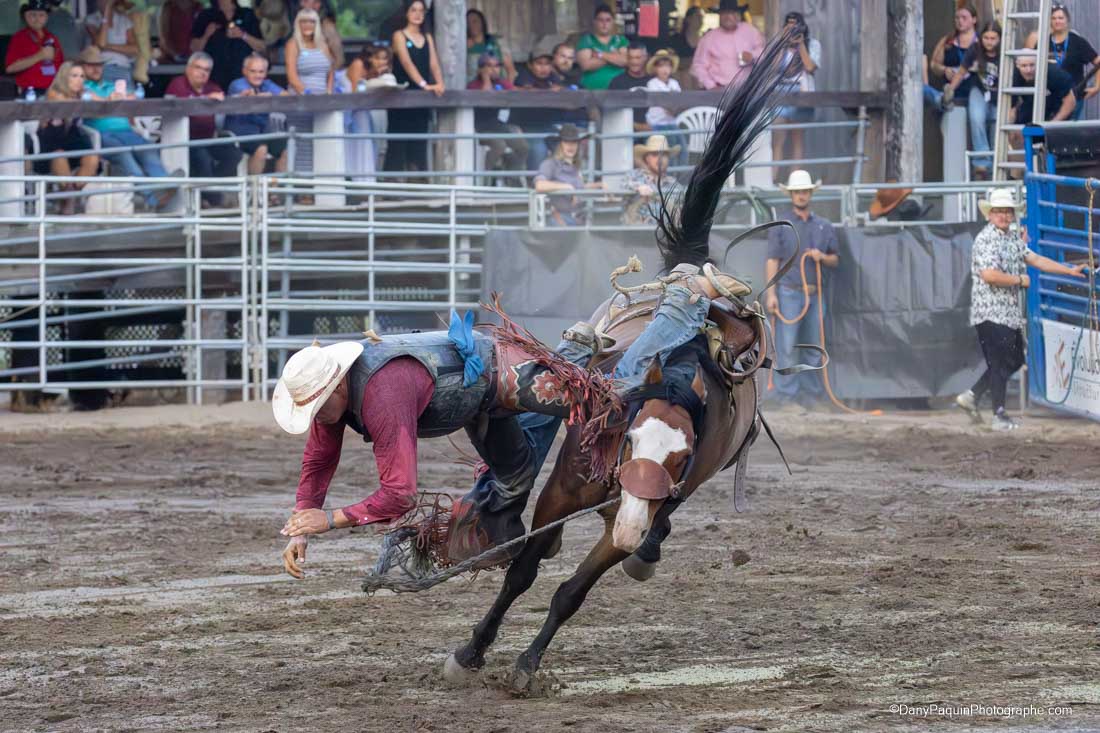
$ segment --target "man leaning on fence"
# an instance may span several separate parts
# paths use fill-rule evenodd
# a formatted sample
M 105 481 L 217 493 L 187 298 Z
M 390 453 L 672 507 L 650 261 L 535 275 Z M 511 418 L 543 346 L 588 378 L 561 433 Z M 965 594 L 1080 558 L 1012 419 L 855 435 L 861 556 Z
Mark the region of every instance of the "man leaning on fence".
M 768 258 L 766 264 L 766 280 L 773 278 L 783 263 L 801 249 L 794 264 L 780 280 L 778 287 L 767 291 L 765 308 L 774 316 L 776 359 L 778 368 L 797 362 L 797 344 L 820 345 L 823 302 L 818 283 L 818 265 L 834 269 L 839 263 L 837 236 L 832 223 L 811 211 L 812 197 L 820 182 L 815 183 L 806 170 L 795 170 L 789 175 L 788 184 L 779 186 L 790 195 L 792 207 L 778 218 L 792 222 L 795 230 L 785 227 L 773 228 L 769 233 Z M 774 394 L 784 401 L 795 402 L 808 408 L 824 398 L 824 385 L 819 372 L 813 371 L 790 376 L 774 382 Z
M 139 178 L 143 177 L 160 178 L 169 176 L 161 160 L 159 151 L 154 149 L 132 150 L 106 154 L 107 161 L 118 169 L 111 171 L 112 175 Z M 134 96 L 117 90 L 114 83 L 103 79 L 104 61 L 97 46 L 89 46 L 82 51 L 78 58 L 86 75 L 85 90 L 92 98 L 105 101 L 131 100 Z M 84 124 L 99 132 L 102 148 L 115 148 L 151 145 L 150 141 L 135 131 L 127 117 L 87 118 Z M 176 192 L 175 187 L 156 190 L 147 190 L 142 193 L 142 198 L 150 209 L 161 210 L 167 207 Z M 179 177 L 183 175 L 183 170 L 178 170 L 171 175 Z
M 266 57 L 258 53 L 252 53 L 242 63 L 242 77 L 230 83 L 228 91 L 230 96 L 270 97 L 287 95 L 287 91 L 268 78 L 269 63 Z M 287 142 L 283 137 L 267 140 L 238 141 L 239 148 L 248 156 L 248 175 L 264 174 L 269 154 L 275 161 L 275 172 L 287 171 Z M 266 113 L 227 115 L 224 129 L 237 136 L 254 136 L 270 132 L 270 115 Z

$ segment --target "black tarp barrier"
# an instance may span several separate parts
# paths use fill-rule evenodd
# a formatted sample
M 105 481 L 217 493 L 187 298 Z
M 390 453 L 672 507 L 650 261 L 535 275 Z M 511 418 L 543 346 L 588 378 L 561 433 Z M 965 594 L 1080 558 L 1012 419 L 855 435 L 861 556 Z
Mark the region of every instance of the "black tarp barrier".
M 841 260 L 839 268 L 825 271 L 826 339 L 831 360 L 829 374 L 834 391 L 840 398 L 916 398 L 946 396 L 962 391 L 972 384 L 984 366 L 973 329 L 967 324 L 970 295 L 970 246 L 981 225 L 962 224 L 922 227 L 837 229 Z M 612 293 L 607 279 L 611 270 L 625 263 L 632 253 L 644 262 L 645 273 L 624 278 L 622 284 L 635 284 L 654 277 L 661 265 L 652 234 L 628 231 L 575 231 L 492 230 L 486 237 L 482 283 L 483 297 L 498 290 L 507 312 L 548 344 L 556 344 L 562 330 L 578 320 L 587 320 L 598 305 Z M 743 241 L 731 254 L 723 269 L 762 286 L 767 239 Z M 729 237 L 712 236 L 711 253 L 720 258 Z

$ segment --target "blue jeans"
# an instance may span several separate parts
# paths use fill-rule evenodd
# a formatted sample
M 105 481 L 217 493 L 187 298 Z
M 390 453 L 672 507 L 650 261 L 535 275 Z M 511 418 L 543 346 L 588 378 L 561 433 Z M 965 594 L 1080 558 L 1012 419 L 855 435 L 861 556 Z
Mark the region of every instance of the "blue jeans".
M 797 344 L 820 345 L 819 301 L 816 293 L 810 296 L 810 305 L 804 317 L 797 324 L 787 325 L 776 319 L 775 326 L 775 364 L 776 368 L 789 366 L 797 362 L 817 361 L 820 357 L 809 357 L 810 351 L 795 348 Z M 780 398 L 791 401 L 801 399 L 807 401 L 820 400 L 824 394 L 823 383 L 819 372 L 805 372 L 791 375 L 774 375 L 775 394 Z M 787 318 L 792 317 L 800 311 L 804 302 L 804 297 L 801 289 L 794 289 L 780 285 L 777 294 L 781 311 Z
M 144 150 L 142 151 L 129 151 L 107 155 L 108 160 L 121 169 L 121 175 L 128 177 L 168 177 L 157 150 Z M 121 131 L 101 132 L 102 147 L 119 147 L 149 144 L 146 140 L 132 130 Z M 150 206 L 155 205 L 157 200 L 154 191 L 146 191 L 141 194 Z
M 690 302 L 693 295 L 688 288 L 676 284 L 668 287 L 652 321 L 625 352 L 614 373 L 615 377 L 620 379 L 635 376 L 646 368 L 655 355 L 664 362 L 670 352 L 686 343 L 696 336 L 703 325 L 710 306 L 710 300 L 702 295 L 694 303 Z
M 984 91 L 975 86 L 970 89 L 968 100 L 968 113 L 973 151 L 992 151 L 991 142 L 993 136 L 997 112 L 995 99 L 991 96 L 991 101 L 986 101 Z M 989 170 L 992 165 L 992 156 L 976 156 L 971 159 L 975 169 Z
M 936 89 L 929 85 L 925 84 L 923 88 L 923 95 L 925 103 L 930 105 L 938 109 L 942 106 L 943 92 Z

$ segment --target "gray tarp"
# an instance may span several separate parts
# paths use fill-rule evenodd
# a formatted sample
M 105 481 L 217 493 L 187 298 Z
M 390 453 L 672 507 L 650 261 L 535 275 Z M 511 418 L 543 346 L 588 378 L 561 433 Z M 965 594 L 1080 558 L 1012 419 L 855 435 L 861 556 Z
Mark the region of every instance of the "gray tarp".
M 829 374 L 835 393 L 842 398 L 895 398 L 944 396 L 964 390 L 978 377 L 983 365 L 973 329 L 968 325 L 970 246 L 978 225 L 950 225 L 906 229 L 838 228 L 841 262 L 839 269 L 826 272 L 826 331 L 831 363 Z M 546 342 L 555 345 L 563 329 L 578 320 L 587 320 L 597 306 L 611 294 L 606 277 L 635 253 L 646 265 L 643 275 L 623 279 L 628 284 L 650 279 L 659 271 L 659 259 L 651 233 L 621 231 L 577 231 L 492 231 L 487 237 L 484 258 L 483 295 L 499 290 L 508 313 Z M 761 238 L 740 244 L 723 269 L 762 285 L 767 242 Z M 727 239 L 714 236 L 711 242 L 711 252 L 720 258 Z

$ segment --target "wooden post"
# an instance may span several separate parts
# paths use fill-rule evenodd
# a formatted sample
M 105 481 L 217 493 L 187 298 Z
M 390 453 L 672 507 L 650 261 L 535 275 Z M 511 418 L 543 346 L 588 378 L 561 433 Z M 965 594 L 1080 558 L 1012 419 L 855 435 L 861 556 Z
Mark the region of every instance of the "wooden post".
M 887 90 L 887 72 L 889 59 L 887 30 L 888 26 L 888 15 L 885 3 L 874 2 L 861 5 L 860 26 L 860 66 L 859 91 L 880 92 Z M 886 117 L 883 110 L 877 109 L 870 112 L 870 125 L 865 132 L 865 150 L 868 158 L 863 167 L 863 182 L 885 181 L 885 151 Z
M 446 89 L 464 89 L 466 82 L 466 58 L 467 54 L 466 37 L 466 22 L 467 4 L 466 0 L 448 0 L 433 3 L 434 22 L 433 31 L 437 52 L 444 78 Z
M 0 122 L 0 158 L 19 158 L 25 154 L 22 122 L 15 120 Z M 0 196 L 5 202 L 0 204 L 0 217 L 19 217 L 23 215 L 23 204 L 17 200 L 24 192 L 24 184 L 19 181 L 0 182 Z M 16 177 L 24 175 L 24 163 L 20 160 L 0 164 L 0 176 L 8 176 Z
M 889 16 L 888 48 L 893 50 L 889 55 L 887 72 L 889 96 L 886 131 L 886 175 L 904 182 L 921 182 L 923 178 L 923 83 L 921 69 L 924 35 L 923 0 L 889 0 L 888 8 Z

